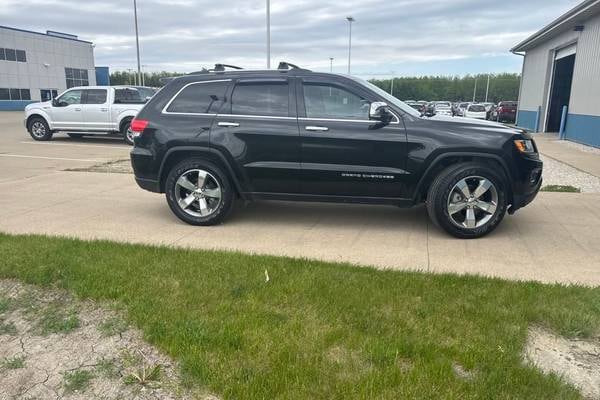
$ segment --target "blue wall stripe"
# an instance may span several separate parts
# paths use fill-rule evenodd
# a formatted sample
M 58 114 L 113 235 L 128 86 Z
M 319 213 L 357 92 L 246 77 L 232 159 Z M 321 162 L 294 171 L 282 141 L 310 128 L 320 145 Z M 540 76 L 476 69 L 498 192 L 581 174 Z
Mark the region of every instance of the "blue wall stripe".
M 579 114 L 568 114 L 565 129 L 565 138 L 569 140 L 596 147 L 600 147 L 600 116 L 596 116 Z
M 0 111 L 17 111 L 24 110 L 25 106 L 29 104 L 34 102 L 35 101 L 23 100 L 0 100 Z
M 535 131 L 537 124 L 538 117 L 538 113 L 535 111 L 522 110 L 518 110 L 517 121 L 517 126 L 533 131 Z

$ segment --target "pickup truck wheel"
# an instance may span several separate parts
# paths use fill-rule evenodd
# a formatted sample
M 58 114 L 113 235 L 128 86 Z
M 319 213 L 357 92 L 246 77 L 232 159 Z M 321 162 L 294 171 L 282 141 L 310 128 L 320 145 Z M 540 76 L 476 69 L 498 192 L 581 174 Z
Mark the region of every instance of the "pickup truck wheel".
M 132 145 L 134 144 L 134 132 L 130 129 L 131 120 L 127 120 L 121 123 L 121 133 L 123 136 L 124 140 L 127 144 Z
M 213 164 L 200 159 L 186 159 L 174 166 L 169 173 L 165 184 L 167 201 L 171 209 L 177 217 L 189 224 L 205 226 L 219 224 L 225 219 L 232 207 L 234 197 L 231 184 L 226 174 Z
M 494 230 L 502 220 L 507 209 L 504 180 L 497 173 L 485 165 L 477 163 L 465 163 L 449 167 L 440 173 L 430 187 L 427 199 L 427 207 L 428 213 L 433 222 L 455 237 L 462 238 L 476 238 L 484 236 Z
M 47 141 L 52 138 L 53 134 L 49 127 L 47 123 L 43 118 L 39 117 L 33 117 L 28 123 L 27 127 L 31 137 L 35 140 L 40 141 Z

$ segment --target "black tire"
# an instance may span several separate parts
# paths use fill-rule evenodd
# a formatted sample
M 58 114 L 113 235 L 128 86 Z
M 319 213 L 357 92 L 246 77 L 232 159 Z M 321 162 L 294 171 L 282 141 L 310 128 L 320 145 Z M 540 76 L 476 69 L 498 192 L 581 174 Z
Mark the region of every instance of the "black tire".
M 27 129 L 30 135 L 34 140 L 39 141 L 47 141 L 52 139 L 53 133 L 50 129 L 45 119 L 41 117 L 34 117 L 29 120 L 27 125 Z
M 126 143 L 132 146 L 134 145 L 134 141 L 133 138 L 132 133 L 130 130 L 130 126 L 132 119 L 128 118 L 121 123 L 120 130 L 121 135 L 122 135 L 125 142 Z
M 79 139 L 84 137 L 84 135 L 83 134 L 71 133 L 67 133 L 69 137 L 76 139 Z
M 232 186 L 228 177 L 222 170 L 213 164 L 205 160 L 197 158 L 192 158 L 181 161 L 170 170 L 165 183 L 165 195 L 170 208 L 177 217 L 188 224 L 204 226 L 214 225 L 222 223 L 231 210 L 234 199 L 234 195 Z M 204 205 L 208 205 L 210 213 L 204 216 L 200 215 L 191 215 L 191 213 L 199 212 L 200 199 L 193 200 L 190 206 L 191 209 L 184 210 L 179 204 L 177 198 L 182 198 L 190 195 L 185 188 L 181 187 L 177 183 L 181 176 L 196 170 L 201 170 L 207 173 L 206 178 L 206 185 L 211 185 L 212 189 L 207 187 L 207 189 L 214 191 L 216 185 L 220 190 L 220 201 L 217 203 L 213 197 L 206 196 Z
M 429 189 L 427 199 L 427 211 L 433 223 L 455 237 L 466 239 L 479 238 L 493 231 L 503 219 L 507 209 L 506 184 L 505 179 L 497 172 L 482 163 L 472 162 L 474 163 L 464 163 L 451 166 L 441 172 L 435 179 Z M 493 189 L 488 189 L 484 196 L 492 196 L 494 192 L 497 198 L 494 213 L 485 213 L 467 199 L 461 203 L 467 205 L 465 209 L 452 214 L 456 217 L 451 216 L 448 209 L 450 195 L 457 196 L 453 190 L 457 184 L 463 180 L 470 182 L 476 181 L 479 177 L 491 182 Z M 471 212 L 476 216 L 480 216 L 483 223 L 477 227 L 466 227 L 468 208 L 472 208 Z M 462 224 L 455 220 L 464 217 Z

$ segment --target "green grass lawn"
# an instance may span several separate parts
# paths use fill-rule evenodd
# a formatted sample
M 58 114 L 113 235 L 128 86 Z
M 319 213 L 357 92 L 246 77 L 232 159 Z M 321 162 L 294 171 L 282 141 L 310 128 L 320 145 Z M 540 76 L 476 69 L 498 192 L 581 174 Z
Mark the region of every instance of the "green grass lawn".
M 589 336 L 598 333 L 600 326 L 600 289 L 510 282 L 494 279 L 377 270 L 332 263 L 214 251 L 183 250 L 95 241 L 91 242 L 35 236 L 12 236 L 0 234 L 0 276 L 41 285 L 58 285 L 86 298 L 114 301 L 126 310 L 129 320 L 144 331 L 145 338 L 181 363 L 186 383 L 205 388 L 226 399 L 568 399 L 579 398 L 578 392 L 555 376 L 545 375 L 523 364 L 521 354 L 529 325 L 538 324 L 567 336 Z M 452 365 L 459 365 L 470 373 L 470 377 L 458 377 Z M 271 281 L 264 281 L 266 268 Z

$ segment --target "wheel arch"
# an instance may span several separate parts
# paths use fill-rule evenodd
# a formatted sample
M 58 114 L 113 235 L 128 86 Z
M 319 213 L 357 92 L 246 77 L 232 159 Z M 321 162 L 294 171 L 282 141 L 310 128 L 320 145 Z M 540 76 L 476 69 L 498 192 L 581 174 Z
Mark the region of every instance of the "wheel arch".
M 159 180 L 159 188 L 160 192 L 165 192 L 165 186 L 166 178 L 171 168 L 179 162 L 188 158 L 202 158 L 214 164 L 225 172 L 232 183 L 237 195 L 241 198 L 246 199 L 239 180 L 231 166 L 223 155 L 217 150 L 210 148 L 193 146 L 195 147 L 178 147 L 170 149 L 166 152 L 160 167 L 158 176 Z
M 29 129 L 29 125 L 31 121 L 35 118 L 42 118 L 46 123 L 52 132 L 53 128 L 50 122 L 50 120 L 47 115 L 43 115 L 46 113 L 36 111 L 36 112 L 33 113 L 27 116 L 26 123 L 26 128 Z
M 134 119 L 136 114 L 129 112 L 126 111 L 119 115 L 117 127 L 118 127 L 119 132 L 122 132 L 124 124 L 129 121 L 133 120 Z
M 436 176 L 442 171 L 452 165 L 468 162 L 479 162 L 499 172 L 505 183 L 507 192 L 506 194 L 508 204 L 512 204 L 513 200 L 513 189 L 512 185 L 511 174 L 507 164 L 501 157 L 495 154 L 486 153 L 464 152 L 452 152 L 438 155 L 431 163 L 422 176 L 417 185 L 413 200 L 414 204 L 422 202 L 426 199 L 427 193 Z

